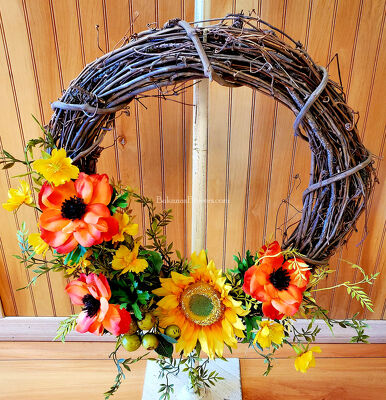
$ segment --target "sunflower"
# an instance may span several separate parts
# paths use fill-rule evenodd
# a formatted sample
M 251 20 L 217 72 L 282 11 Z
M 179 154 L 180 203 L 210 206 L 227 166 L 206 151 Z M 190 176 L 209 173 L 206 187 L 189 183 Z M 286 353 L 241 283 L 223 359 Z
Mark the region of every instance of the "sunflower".
M 185 356 L 192 352 L 199 340 L 203 351 L 212 359 L 216 356 L 222 357 L 225 344 L 234 348 L 238 345 L 236 337 L 244 338 L 243 332 L 245 328 L 239 316 L 244 316 L 248 313 L 241 308 L 241 302 L 234 300 L 230 294 L 231 286 L 226 284 L 221 270 L 217 269 L 213 261 L 207 262 L 204 250 L 199 256 L 193 255 L 194 267 L 188 277 L 173 271 L 170 278 L 160 279 L 162 286 L 152 292 L 163 298 L 157 303 L 158 307 L 155 313 L 159 319 L 159 323 L 162 328 L 172 325 L 177 325 L 181 330 L 181 335 L 176 345 L 176 352 L 183 351 Z

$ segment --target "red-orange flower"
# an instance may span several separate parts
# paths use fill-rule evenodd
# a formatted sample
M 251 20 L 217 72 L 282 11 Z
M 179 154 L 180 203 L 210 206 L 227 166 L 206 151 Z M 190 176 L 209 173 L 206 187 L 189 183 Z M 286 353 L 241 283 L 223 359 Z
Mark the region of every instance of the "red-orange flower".
M 39 194 L 39 202 L 42 212 L 40 219 L 41 238 L 59 253 L 68 253 L 75 249 L 79 244 L 84 247 L 89 247 L 110 240 L 118 233 L 119 227 L 118 221 L 112 217 L 107 206 L 110 202 L 113 190 L 106 174 L 100 175 L 88 175 L 80 172 L 78 179 L 55 187 L 47 183 L 43 185 Z
M 98 335 L 102 335 L 105 329 L 116 336 L 128 332 L 130 328 L 131 318 L 130 314 L 126 309 L 121 309 L 119 305 L 109 304 L 111 296 L 111 292 L 109 284 L 105 276 L 101 274 L 99 276 L 93 273 L 87 275 L 81 274 L 79 278 L 70 282 L 65 289 L 69 295 L 73 304 L 83 306 L 83 310 L 79 315 L 77 319 L 76 331 L 82 333 L 89 332 Z
M 301 303 L 303 294 L 309 281 L 310 271 L 307 264 L 299 258 L 295 258 L 285 261 L 280 249 L 280 245 L 275 241 L 268 246 L 264 246 L 258 253 L 259 257 L 258 263 L 247 270 L 244 277 L 244 282 L 243 289 L 245 292 L 263 303 L 262 309 L 265 316 L 271 319 L 281 319 L 285 316 L 293 316 L 298 310 Z

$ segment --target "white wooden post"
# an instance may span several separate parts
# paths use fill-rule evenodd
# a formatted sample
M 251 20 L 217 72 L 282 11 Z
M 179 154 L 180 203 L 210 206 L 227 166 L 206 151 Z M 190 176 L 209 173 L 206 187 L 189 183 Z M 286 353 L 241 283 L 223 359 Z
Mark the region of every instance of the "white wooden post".
M 205 248 L 206 213 L 207 185 L 207 166 L 208 144 L 208 102 L 209 80 L 205 79 L 194 84 L 193 91 L 194 114 L 193 119 L 193 135 L 192 158 L 192 221 L 191 244 L 191 250 L 198 252 Z M 210 18 L 211 0 L 195 0 L 195 21 L 201 21 Z

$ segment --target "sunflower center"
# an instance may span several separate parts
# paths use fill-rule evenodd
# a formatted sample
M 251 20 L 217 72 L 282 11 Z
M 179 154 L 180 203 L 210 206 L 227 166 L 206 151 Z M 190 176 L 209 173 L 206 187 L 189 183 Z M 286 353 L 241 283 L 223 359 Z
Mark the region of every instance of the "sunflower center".
M 204 326 L 211 325 L 218 321 L 223 315 L 224 307 L 221 301 L 220 295 L 210 284 L 203 282 L 198 282 L 191 285 L 185 289 L 181 296 L 180 305 L 187 319 L 199 325 Z
M 283 269 L 282 267 L 281 267 L 271 273 L 269 277 L 270 282 L 271 282 L 276 289 L 280 291 L 282 290 L 286 290 L 289 286 L 290 282 L 290 275 L 288 271 Z
M 92 317 L 96 315 L 99 310 L 100 306 L 100 301 L 94 298 L 91 294 L 87 294 L 82 299 L 84 306 L 83 310 L 86 311 L 88 317 Z
M 196 314 L 196 315 L 205 317 L 209 316 L 214 307 L 212 302 L 210 298 L 204 295 L 198 294 L 194 294 L 196 295 L 192 295 L 189 301 L 189 306 L 191 311 Z
M 83 199 L 76 196 L 74 196 L 70 198 L 65 200 L 62 204 L 61 210 L 61 214 L 63 218 L 71 219 L 72 220 L 81 219 L 84 214 L 85 214 L 86 206 Z

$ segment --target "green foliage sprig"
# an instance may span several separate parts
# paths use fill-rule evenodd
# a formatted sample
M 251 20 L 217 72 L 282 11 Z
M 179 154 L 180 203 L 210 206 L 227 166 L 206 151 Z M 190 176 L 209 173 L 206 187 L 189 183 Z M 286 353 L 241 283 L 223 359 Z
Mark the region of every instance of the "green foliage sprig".
M 369 326 L 364 321 L 357 319 L 358 313 L 354 314 L 351 319 L 339 320 L 328 317 L 328 311 L 318 305 L 309 293 L 305 292 L 305 295 L 303 299 L 302 312 L 307 316 L 311 317 L 312 319 L 308 327 L 309 331 L 316 319 L 322 319 L 329 328 L 332 334 L 334 325 L 337 325 L 343 328 L 351 328 L 356 331 L 356 335 L 354 335 L 350 341 L 352 343 L 368 343 L 367 339 L 370 337 L 364 333 L 366 332 L 363 330 Z M 310 337 L 308 333 L 297 332 L 294 326 L 292 324 L 294 335 L 294 339 L 298 342 L 302 341 L 303 339 L 308 342 L 311 342 L 315 341 L 316 335 Z
M 147 210 L 149 222 L 149 226 L 146 230 L 146 235 L 150 242 L 145 248 L 157 252 L 161 255 L 164 264 L 162 270 L 162 271 L 165 276 L 169 276 L 171 271 L 178 272 L 182 274 L 187 274 L 189 271 L 189 265 L 186 259 L 176 250 L 177 260 L 173 259 L 172 256 L 174 254 L 173 247 L 173 241 L 169 244 L 166 239 L 165 230 L 168 224 L 172 222 L 173 218 L 171 209 L 165 210 L 158 212 L 152 199 L 146 197 L 132 192 L 131 194 L 135 201 L 142 205 L 143 208 Z
M 358 270 L 362 276 L 362 279 L 358 281 L 353 283 L 349 281 L 344 282 L 330 287 L 324 288 L 318 288 L 310 290 L 314 292 L 329 290 L 334 289 L 341 287 L 345 287 L 349 295 L 360 303 L 362 307 L 367 309 L 373 313 L 373 305 L 372 301 L 367 294 L 360 285 L 367 284 L 372 285 L 380 273 L 378 272 L 374 274 L 367 275 L 364 270 L 360 266 L 345 260 L 341 260 L 351 265 L 352 268 Z
M 74 315 L 72 315 L 60 322 L 59 326 L 57 330 L 57 334 L 54 338 L 53 341 L 60 339 L 64 344 L 66 336 L 75 329 L 77 317 L 78 317 L 78 314 Z
M 122 383 L 125 378 L 124 370 L 131 372 L 131 368 L 130 366 L 142 360 L 147 357 L 149 353 L 146 353 L 136 358 L 118 359 L 117 353 L 121 346 L 120 340 L 118 340 L 115 349 L 109 356 L 109 358 L 112 358 L 116 366 L 117 370 L 117 374 L 115 378 L 114 383 L 109 390 L 104 393 L 105 400 L 109 399 L 118 390 Z
M 44 258 L 37 257 L 36 253 L 31 246 L 28 241 L 28 231 L 24 222 L 23 222 L 21 226 L 20 230 L 17 231 L 17 236 L 18 244 L 21 250 L 21 255 L 14 255 L 14 257 L 20 261 L 20 263 L 24 264 L 26 269 L 35 268 L 32 270 L 35 274 L 31 280 L 26 286 L 22 288 L 18 288 L 17 290 L 22 290 L 27 288 L 35 284 L 38 278 L 46 274 L 51 271 L 57 272 L 65 269 L 61 262 L 60 257 L 54 255 L 52 260 L 48 260 Z
M 208 368 L 209 358 L 203 361 L 198 355 L 197 351 L 193 351 L 187 358 L 182 358 L 181 354 L 179 358 L 174 359 L 172 358 L 159 357 L 156 361 L 160 369 L 159 379 L 165 379 L 165 383 L 160 385 L 160 391 L 159 389 L 160 396 L 159 400 L 170 400 L 171 396 L 174 392 L 174 385 L 170 383 L 170 376 L 173 375 L 175 376 L 181 371 L 188 374 L 190 380 L 191 388 L 195 394 L 199 395 L 204 390 L 216 385 L 216 383 L 224 379 L 215 371 L 209 372 Z

